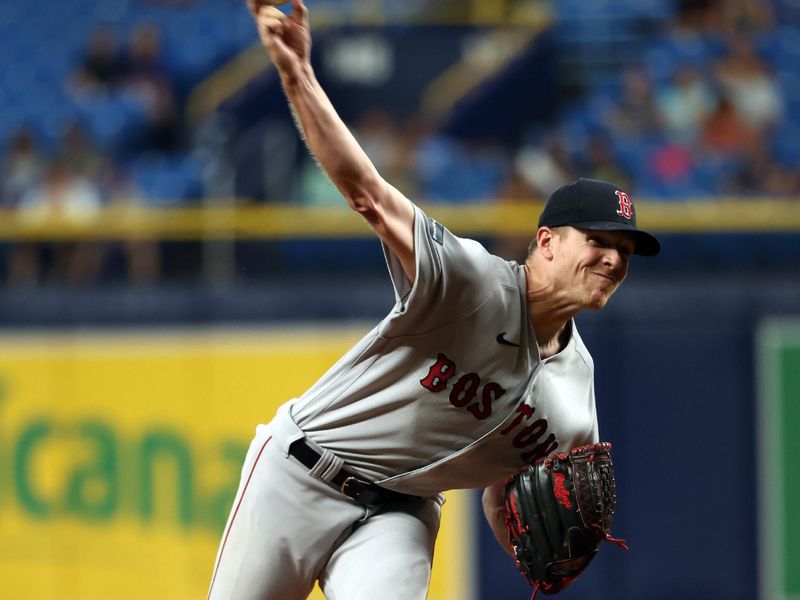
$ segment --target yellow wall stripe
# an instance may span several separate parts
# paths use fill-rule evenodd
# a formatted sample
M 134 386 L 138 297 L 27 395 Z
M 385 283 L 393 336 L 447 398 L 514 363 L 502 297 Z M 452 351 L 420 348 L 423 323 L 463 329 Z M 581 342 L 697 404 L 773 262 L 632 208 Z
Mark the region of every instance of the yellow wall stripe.
M 55 217 L 30 222 L 23 214 L 0 211 L 0 241 L 147 238 L 170 240 L 229 239 L 347 238 L 371 237 L 373 233 L 365 222 L 346 207 L 309 207 L 285 204 L 247 205 L 232 201 L 206 208 L 162 209 L 129 209 L 109 208 L 92 217 L 79 221 Z M 800 232 L 800 198 L 696 201 L 662 203 L 643 200 L 637 203 L 640 226 L 659 233 L 784 232 Z M 541 201 L 499 201 L 464 205 L 421 204 L 424 210 L 459 235 L 482 236 L 526 235 L 531 233 L 543 205 Z

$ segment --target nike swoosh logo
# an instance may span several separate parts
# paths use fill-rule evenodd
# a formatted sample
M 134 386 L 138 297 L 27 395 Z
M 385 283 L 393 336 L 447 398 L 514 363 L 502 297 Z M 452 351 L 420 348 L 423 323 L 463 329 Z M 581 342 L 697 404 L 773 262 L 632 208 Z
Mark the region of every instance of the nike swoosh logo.
M 514 347 L 519 347 L 519 344 L 511 342 L 504 337 L 506 332 L 501 332 L 501 333 L 497 335 L 496 340 L 499 344 Z

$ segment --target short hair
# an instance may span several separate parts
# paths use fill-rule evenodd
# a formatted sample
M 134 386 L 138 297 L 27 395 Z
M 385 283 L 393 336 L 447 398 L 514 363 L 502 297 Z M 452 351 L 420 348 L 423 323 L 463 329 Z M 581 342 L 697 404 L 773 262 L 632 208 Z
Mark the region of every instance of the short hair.
M 536 250 L 538 246 L 537 240 L 537 236 L 535 235 L 529 244 L 526 259 L 530 257 Z M 572 227 L 569 225 L 562 225 L 549 228 L 558 234 L 556 235 L 563 236 L 562 231 L 566 229 Z
M 526 258 L 530 258 L 530 257 L 538 247 L 537 241 L 537 237 L 535 235 L 528 246 Z

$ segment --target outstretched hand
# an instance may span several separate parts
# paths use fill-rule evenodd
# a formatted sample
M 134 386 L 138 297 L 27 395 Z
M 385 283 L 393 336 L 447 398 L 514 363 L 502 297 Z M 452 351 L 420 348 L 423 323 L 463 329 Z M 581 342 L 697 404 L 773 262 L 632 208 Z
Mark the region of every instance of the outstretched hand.
M 308 20 L 308 11 L 302 0 L 292 0 L 292 12 L 287 15 L 275 6 L 285 4 L 290 0 L 248 0 L 248 6 L 255 20 L 260 38 L 277 69 L 282 73 L 293 74 L 309 62 L 311 42 Z

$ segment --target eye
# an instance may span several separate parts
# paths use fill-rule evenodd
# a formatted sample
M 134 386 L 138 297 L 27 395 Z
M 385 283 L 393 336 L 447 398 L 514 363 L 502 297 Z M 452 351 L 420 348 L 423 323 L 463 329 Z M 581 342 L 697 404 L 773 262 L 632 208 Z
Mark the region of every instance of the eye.
M 601 237 L 592 235 L 594 236 L 588 236 L 588 240 L 591 245 L 596 246 L 603 247 L 606 245 L 604 241 Z
M 619 246 L 618 250 L 622 256 L 626 258 L 630 258 L 634 251 L 636 247 L 632 244 L 626 243 Z

